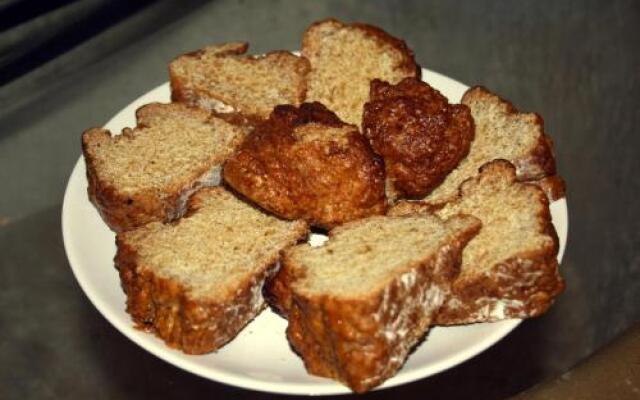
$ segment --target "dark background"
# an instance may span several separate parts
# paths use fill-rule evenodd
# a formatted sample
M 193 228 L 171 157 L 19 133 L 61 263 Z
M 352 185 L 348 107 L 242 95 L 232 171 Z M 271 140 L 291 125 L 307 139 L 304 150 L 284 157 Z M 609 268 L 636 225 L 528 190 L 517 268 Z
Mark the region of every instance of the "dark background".
M 636 154 L 640 148 L 640 1 L 205 1 L 64 1 L 42 2 L 14 0 L 0 2 L 0 296 L 0 398 L 168 398 L 233 396 L 237 398 L 275 398 L 280 396 L 236 389 L 193 376 L 154 357 L 119 334 L 89 303 L 72 276 L 61 242 L 60 215 L 62 196 L 70 171 L 80 155 L 80 133 L 89 126 L 100 126 L 136 97 L 167 80 L 166 65 L 174 56 L 217 41 L 248 40 L 255 54 L 278 48 L 299 49 L 301 33 L 310 22 L 329 16 L 374 24 L 407 41 L 421 65 L 468 84 L 482 84 L 514 102 L 521 109 L 540 112 L 555 143 L 559 170 L 567 181 L 570 220 L 568 248 L 561 269 L 569 287 L 548 314 L 526 322 L 488 351 L 444 373 L 403 386 L 366 395 L 371 398 L 503 399 L 569 369 L 640 319 L 640 162 Z

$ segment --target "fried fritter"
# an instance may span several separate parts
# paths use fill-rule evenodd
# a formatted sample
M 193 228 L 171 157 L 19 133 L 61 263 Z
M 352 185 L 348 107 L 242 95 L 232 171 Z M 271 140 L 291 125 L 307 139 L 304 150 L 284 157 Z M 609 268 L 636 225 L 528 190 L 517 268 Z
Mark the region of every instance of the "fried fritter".
M 303 103 L 299 108 L 289 105 L 276 106 L 269 119 L 256 127 L 233 157 L 226 162 L 223 169 L 223 179 L 234 189 L 263 208 L 285 219 L 303 219 L 316 226 L 330 228 L 348 221 L 385 212 L 386 206 L 384 191 L 384 166 L 382 160 L 374 154 L 367 140 L 355 126 L 346 124 L 320 103 Z
M 424 197 L 443 181 L 447 174 L 454 169 L 467 154 L 474 136 L 474 124 L 468 107 L 460 104 L 449 104 L 445 97 L 427 84 L 415 78 L 405 78 L 395 86 L 377 79 L 371 82 L 370 91 L 370 101 L 364 105 L 363 122 L 363 132 L 370 141 L 375 152 L 383 157 L 387 176 L 387 191 L 392 197 L 419 198 Z

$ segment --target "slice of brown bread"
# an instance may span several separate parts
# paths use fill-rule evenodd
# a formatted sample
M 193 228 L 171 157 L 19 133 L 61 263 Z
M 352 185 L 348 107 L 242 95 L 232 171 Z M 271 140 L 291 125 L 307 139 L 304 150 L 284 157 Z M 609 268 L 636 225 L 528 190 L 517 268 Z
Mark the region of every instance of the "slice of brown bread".
M 302 357 L 308 372 L 340 381 L 356 392 L 366 392 L 395 374 L 403 364 L 410 350 L 425 334 L 435 313 L 446 296 L 452 279 L 457 274 L 462 248 L 479 231 L 481 224 L 477 218 L 466 216 L 455 216 L 445 222 L 434 216 L 395 217 L 375 216 L 343 225 L 329 232 L 329 241 L 321 247 L 312 247 L 306 244 L 294 247 L 285 252 L 282 267 L 275 279 L 285 279 L 290 292 L 283 299 L 288 304 L 281 304 L 288 314 L 287 336 L 293 347 Z
M 521 181 L 535 181 L 556 175 L 556 169 L 552 142 L 549 136 L 545 134 L 542 119 L 538 114 L 520 112 L 509 102 L 501 98 L 481 86 L 470 88 L 464 95 L 461 102 L 469 107 L 475 123 L 475 137 L 467 156 L 448 176 L 445 181 L 424 199 L 431 203 L 446 202 L 456 195 L 459 185 L 468 178 L 475 176 L 482 165 L 494 159 L 506 159 L 516 166 L 517 179 Z M 552 185 L 543 186 L 551 196 L 562 196 L 564 192 L 561 178 L 555 178 Z
M 218 184 L 220 165 L 240 144 L 247 132 L 247 128 L 238 127 L 212 116 L 206 111 L 179 104 L 164 104 L 154 103 L 142 107 L 136 111 L 138 126 L 133 129 L 124 129 L 122 135 L 112 136 L 108 130 L 97 128 L 86 130 L 81 137 L 87 172 L 89 198 L 99 211 L 107 224 L 115 231 L 131 229 L 153 221 L 168 221 L 179 217 L 189 196 L 200 187 Z
M 306 76 L 309 70 L 309 64 L 306 59 L 285 51 L 274 51 L 261 56 L 250 56 L 244 55 L 248 48 L 248 43 L 227 43 L 208 47 L 181 56 L 172 61 L 169 66 L 172 100 L 198 106 L 207 109 L 225 112 L 233 111 L 250 116 L 266 118 L 276 105 L 285 104 L 299 105 L 304 99 L 306 90 Z
M 416 63 L 412 52 L 404 42 L 373 26 L 360 23 L 344 24 L 334 18 L 313 23 L 304 34 L 302 44 L 302 54 L 310 60 L 311 70 L 308 76 L 308 87 L 306 101 L 319 101 L 337 114 L 343 121 L 360 126 L 364 103 L 369 100 L 369 86 L 371 80 L 378 79 L 394 84 L 406 77 L 420 77 L 421 69 Z
M 445 302 L 437 317 L 436 323 L 446 325 L 493 321 L 508 318 L 525 318 L 540 315 L 548 309 L 557 295 L 563 290 L 564 283 L 558 272 L 558 239 L 551 221 L 547 198 L 541 189 L 534 185 L 517 181 L 515 166 L 504 160 L 495 160 L 482 167 L 478 175 L 465 182 L 461 187 L 457 198 L 439 208 L 424 202 L 400 202 L 388 212 L 392 215 L 409 215 L 422 212 L 434 212 L 443 218 L 462 213 L 473 215 L 482 220 L 483 226 L 480 232 L 464 249 L 460 274 L 454 282 L 451 295 Z
M 138 327 L 155 333 L 170 346 L 191 354 L 201 354 L 216 350 L 237 335 L 241 329 L 263 309 L 262 287 L 266 277 L 272 273 L 282 250 L 307 236 L 307 225 L 301 221 L 287 222 L 265 214 L 239 200 L 226 190 L 217 187 L 202 189 L 191 198 L 187 216 L 171 224 L 154 222 L 137 229 L 117 234 L 117 251 L 115 261 L 127 299 L 127 309 Z

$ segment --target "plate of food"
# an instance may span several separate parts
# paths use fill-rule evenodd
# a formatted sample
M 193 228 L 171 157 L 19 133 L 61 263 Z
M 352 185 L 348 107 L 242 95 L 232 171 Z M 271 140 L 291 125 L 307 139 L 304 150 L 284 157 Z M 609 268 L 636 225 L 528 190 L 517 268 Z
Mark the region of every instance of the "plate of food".
M 82 154 L 70 176 L 63 203 L 62 226 L 65 249 L 75 277 L 90 301 L 115 328 L 147 351 L 180 368 L 212 380 L 249 389 L 288 394 L 336 394 L 386 388 L 421 379 L 458 365 L 493 345 L 527 318 L 544 314 L 565 285 L 558 272 L 567 237 L 568 221 L 562 179 L 556 174 L 551 142 L 538 115 L 518 111 L 512 104 L 482 87 L 470 87 L 417 65 L 407 44 L 373 26 L 326 20 L 311 25 L 304 34 L 301 54 L 279 51 L 248 57 L 245 43 L 224 43 L 178 57 L 169 64 L 170 81 L 144 94 L 121 110 L 102 128 L 90 128 L 82 134 Z

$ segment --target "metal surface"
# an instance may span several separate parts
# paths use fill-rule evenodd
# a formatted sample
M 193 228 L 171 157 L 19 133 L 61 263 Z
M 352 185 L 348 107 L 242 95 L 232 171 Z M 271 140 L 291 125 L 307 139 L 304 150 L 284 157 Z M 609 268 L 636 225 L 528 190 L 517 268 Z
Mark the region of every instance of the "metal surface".
M 397 398 L 498 399 L 508 397 L 569 369 L 640 319 L 640 207 L 637 199 L 640 192 L 640 135 L 636 134 L 640 123 L 640 3 L 632 1 L 533 2 L 325 1 L 213 1 L 187 9 L 179 2 L 159 2 L 56 60 L 0 89 L 0 398 L 176 398 L 195 397 L 274 398 L 270 395 L 240 390 L 198 378 L 162 362 L 134 345 L 109 325 L 88 302 L 72 277 L 61 244 L 60 208 L 67 177 L 80 154 L 80 132 L 90 126 L 99 126 L 138 95 L 166 80 L 166 64 L 174 56 L 206 44 L 230 40 L 248 40 L 256 54 L 276 48 L 298 49 L 302 31 L 311 21 L 330 16 L 373 23 L 406 40 L 424 66 L 468 84 L 482 84 L 510 99 L 520 108 L 541 113 L 555 142 L 559 167 L 568 184 L 570 221 L 569 242 L 562 269 L 569 288 L 546 316 L 526 322 L 493 348 L 460 366 L 433 377 L 401 387 L 369 394 L 369 398 Z

